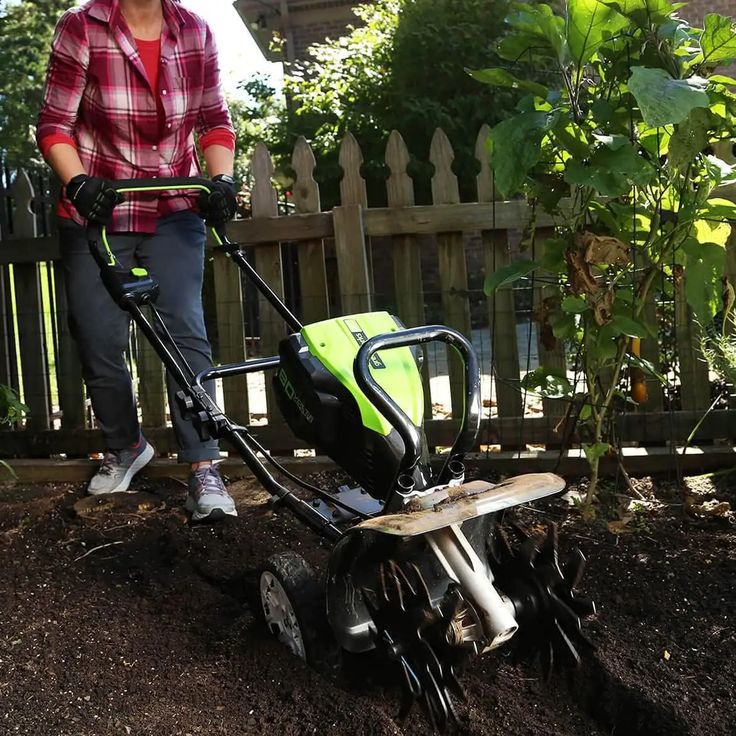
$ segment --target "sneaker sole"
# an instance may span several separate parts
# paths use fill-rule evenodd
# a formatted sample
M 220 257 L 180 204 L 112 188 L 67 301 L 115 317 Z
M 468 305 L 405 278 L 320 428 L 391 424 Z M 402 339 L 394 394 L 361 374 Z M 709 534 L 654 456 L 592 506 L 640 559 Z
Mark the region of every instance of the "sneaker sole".
M 218 507 L 216 507 L 205 513 L 197 510 L 196 503 L 189 495 L 184 504 L 186 510 L 192 514 L 191 519 L 192 522 L 210 521 L 212 522 L 222 520 L 227 516 L 238 517 L 237 510 L 234 508 L 228 510 Z
M 133 462 L 128 469 L 123 477 L 122 481 L 114 489 L 108 490 L 96 490 L 92 491 L 88 489 L 88 495 L 105 495 L 115 493 L 127 492 L 131 481 L 135 474 L 144 467 L 153 459 L 155 452 L 153 447 L 148 443 L 146 447 L 141 453 Z

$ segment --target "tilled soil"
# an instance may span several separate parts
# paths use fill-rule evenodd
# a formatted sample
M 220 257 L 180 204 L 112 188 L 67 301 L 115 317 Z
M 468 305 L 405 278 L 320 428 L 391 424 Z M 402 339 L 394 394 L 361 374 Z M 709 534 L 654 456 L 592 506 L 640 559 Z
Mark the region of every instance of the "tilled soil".
M 286 512 L 274 512 L 255 482 L 243 481 L 230 486 L 241 516 L 213 526 L 191 526 L 181 508 L 185 489 L 177 482 L 152 483 L 137 479 L 135 495 L 82 502 L 83 486 L 0 486 L 0 733 L 33 736 L 185 736 L 194 734 L 292 736 L 311 734 L 419 735 L 432 732 L 419 708 L 403 722 L 398 721 L 399 694 L 380 682 L 385 665 L 372 658 L 350 662 L 350 677 L 337 682 L 321 677 L 270 638 L 258 615 L 257 569 L 270 555 L 291 549 L 322 565 L 329 550 Z M 721 518 L 692 519 L 681 514 L 677 492 L 663 485 L 664 508 L 637 517 L 632 525 L 613 534 L 603 522 L 586 523 L 560 499 L 520 514 L 521 521 L 539 532 L 548 519 L 560 523 L 562 548 L 581 547 L 589 562 L 581 590 L 597 601 L 598 613 L 585 627 L 599 648 L 573 677 L 544 681 L 535 665 L 514 665 L 500 652 L 475 659 L 464 676 L 468 700 L 461 707 L 466 724 L 460 732 L 475 735 L 645 736 L 736 735 L 736 528 Z M 718 488 L 718 500 L 736 502 L 736 492 Z

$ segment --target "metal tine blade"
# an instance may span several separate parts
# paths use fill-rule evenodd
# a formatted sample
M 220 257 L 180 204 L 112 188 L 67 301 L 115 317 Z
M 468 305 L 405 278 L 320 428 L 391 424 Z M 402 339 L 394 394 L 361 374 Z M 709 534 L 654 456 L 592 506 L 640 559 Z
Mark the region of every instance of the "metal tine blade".
M 436 716 L 439 716 L 440 725 L 439 730 L 444 731 L 447 726 L 449 719 L 449 715 L 448 704 L 444 693 L 433 673 L 427 667 L 428 683 L 429 687 L 425 687 L 425 695 L 427 699 L 428 708 L 433 728 L 438 731 L 438 725 Z
M 563 626 L 576 632 L 581 631 L 581 623 L 580 619 L 570 607 L 552 591 L 548 591 L 552 604 L 552 608 L 556 618 Z
M 420 679 L 409 664 L 406 657 L 402 656 L 400 660 L 407 687 L 407 690 L 414 699 L 421 697 L 423 688 L 422 687 Z
M 571 594 L 568 605 L 579 617 L 587 617 L 596 613 L 596 607 L 595 602 L 590 599 Z
M 581 664 L 581 658 L 576 648 L 561 626 L 559 622 L 555 622 L 555 629 L 562 643 L 562 650 L 570 657 L 571 657 L 576 667 Z
M 496 562 L 500 564 L 507 560 L 512 559 L 514 555 L 511 543 L 506 532 L 500 524 L 495 524 L 494 532 L 490 547 L 490 551 Z
M 416 582 L 417 596 L 427 607 L 432 608 L 432 602 L 428 587 L 424 578 L 419 568 L 415 563 L 411 563 L 411 569 L 413 570 Z
M 550 523 L 547 528 L 547 532 L 540 546 L 540 556 L 552 563 L 555 567 L 559 568 L 558 548 L 558 528 L 556 523 Z
M 570 590 L 574 590 L 581 580 L 584 573 L 586 562 L 586 558 L 580 549 L 576 547 L 571 552 L 565 565 L 563 574 L 565 582 Z
M 523 542 L 530 538 L 530 536 L 528 532 L 516 522 L 512 521 L 510 525 L 520 542 Z
M 461 700 L 466 701 L 467 697 L 465 690 L 461 683 L 457 673 L 455 667 L 451 666 L 448 670 L 446 677 L 447 685 L 452 693 Z
M 386 582 L 386 574 L 385 565 L 382 561 L 379 568 L 379 579 L 384 600 L 388 601 L 390 600 L 388 592 L 388 588 Z
M 523 542 L 519 548 L 518 555 L 522 560 L 530 564 L 534 562 L 539 553 L 539 551 L 536 542 L 533 538 L 529 537 Z
M 406 610 L 405 606 L 404 595 L 402 588 L 402 583 L 399 574 L 403 574 L 398 566 L 393 560 L 389 560 L 390 574 L 390 579 L 393 584 L 398 604 L 402 610 Z M 391 598 L 387 596 L 387 601 L 391 601 Z

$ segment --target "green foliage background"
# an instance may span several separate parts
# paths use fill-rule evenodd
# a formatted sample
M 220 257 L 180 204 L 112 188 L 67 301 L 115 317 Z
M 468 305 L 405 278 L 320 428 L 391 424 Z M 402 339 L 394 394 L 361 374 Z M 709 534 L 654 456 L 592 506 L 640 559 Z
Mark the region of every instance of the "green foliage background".
M 429 201 L 432 166 L 427 162 L 431 138 L 436 128 L 441 126 L 448 135 L 456 153 L 455 169 L 467 197 L 472 197 L 477 164 L 473 150 L 481 124 L 499 122 L 513 107 L 514 97 L 510 90 L 480 87 L 465 73 L 465 67 L 477 67 L 497 59 L 496 49 L 508 6 L 507 0 L 381 0 L 355 10 L 361 21 L 347 36 L 311 47 L 312 59 L 293 69 L 284 86 L 290 103 L 278 111 L 274 95 L 245 85 L 253 95 L 256 110 L 259 101 L 277 120 L 262 131 L 281 171 L 288 171 L 291 152 L 298 136 L 303 134 L 312 145 L 319 165 L 315 177 L 321 183 L 323 205 L 335 205 L 341 172 L 337 154 L 340 141 L 349 130 L 358 140 L 364 157 L 364 170 L 371 202 L 380 203 L 385 196 L 385 146 L 391 129 L 397 129 L 404 137 L 412 157 L 409 173 L 415 178 L 418 203 Z

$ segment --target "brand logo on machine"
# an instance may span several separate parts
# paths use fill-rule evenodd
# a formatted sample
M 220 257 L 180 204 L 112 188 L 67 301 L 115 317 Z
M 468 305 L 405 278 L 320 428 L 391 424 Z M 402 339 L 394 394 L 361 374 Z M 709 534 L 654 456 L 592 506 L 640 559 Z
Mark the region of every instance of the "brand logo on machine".
M 279 381 L 287 398 L 294 403 L 297 408 L 308 423 L 313 423 L 314 417 L 304 404 L 296 392 L 284 369 L 280 367 L 278 374 Z
M 350 331 L 357 343 L 361 345 L 366 342 L 368 338 L 358 323 L 354 320 L 349 319 L 344 321 L 345 324 Z M 378 369 L 385 369 L 386 366 L 377 353 L 374 353 L 371 357 L 370 361 L 371 367 Z

